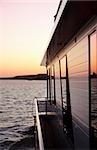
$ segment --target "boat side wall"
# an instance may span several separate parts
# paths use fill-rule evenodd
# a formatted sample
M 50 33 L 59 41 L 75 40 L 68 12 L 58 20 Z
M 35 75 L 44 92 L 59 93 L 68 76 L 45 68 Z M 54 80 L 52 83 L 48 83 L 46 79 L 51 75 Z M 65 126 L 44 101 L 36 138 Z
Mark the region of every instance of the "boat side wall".
M 70 94 L 71 108 L 72 116 L 73 128 L 74 144 L 75 148 L 80 149 L 82 148 L 87 149 L 85 148 L 89 149 L 89 125 L 89 101 L 89 36 L 97 27 L 97 18 L 95 18 L 88 23 L 73 37 L 71 41 L 69 41 L 67 45 L 58 53 L 57 54 L 49 64 L 47 67 L 47 69 L 49 69 L 57 63 L 66 56 L 67 58 L 68 67 L 68 71 Z M 60 106 L 60 109 L 62 109 L 61 101 L 61 97 L 59 101 L 56 100 L 56 105 Z M 63 69 L 65 69 L 61 67 L 61 71 Z M 76 36 L 76 40 L 75 38 Z
M 70 93 L 71 107 L 73 122 L 73 126 L 74 142 L 75 142 L 74 144 L 76 148 L 88 148 L 89 144 L 89 91 L 88 84 L 89 86 L 88 75 L 88 38 L 87 36 L 83 39 L 72 48 L 67 54 L 69 79 Z

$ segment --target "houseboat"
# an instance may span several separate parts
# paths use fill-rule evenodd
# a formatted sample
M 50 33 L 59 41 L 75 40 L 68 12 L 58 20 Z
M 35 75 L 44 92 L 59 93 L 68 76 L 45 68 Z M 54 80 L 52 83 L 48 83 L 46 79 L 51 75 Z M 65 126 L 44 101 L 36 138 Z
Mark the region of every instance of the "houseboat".
M 36 138 L 38 139 L 38 144 L 35 146 L 42 150 L 45 149 L 75 149 L 79 150 L 82 149 L 97 149 L 97 1 L 84 1 L 76 0 L 78 1 L 68 0 L 61 0 L 56 14 L 54 17 L 54 26 L 52 30 L 50 38 L 48 42 L 47 48 L 42 61 L 41 65 L 46 67 L 47 75 L 47 98 L 35 98 L 35 104 L 36 114 L 35 121 L 37 134 Z

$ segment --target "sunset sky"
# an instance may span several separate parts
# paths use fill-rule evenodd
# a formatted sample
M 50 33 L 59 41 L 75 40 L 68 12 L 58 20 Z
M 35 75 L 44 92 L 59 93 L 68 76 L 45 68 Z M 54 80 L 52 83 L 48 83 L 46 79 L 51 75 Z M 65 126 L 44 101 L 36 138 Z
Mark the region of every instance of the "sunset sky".
M 41 61 L 45 51 L 46 50 L 47 42 L 49 38 L 51 31 L 52 28 L 54 24 L 54 16 L 56 13 L 60 0 L 0 0 L 0 76 L 11 76 L 27 74 L 34 74 L 41 73 L 45 72 L 45 68 L 40 66 Z

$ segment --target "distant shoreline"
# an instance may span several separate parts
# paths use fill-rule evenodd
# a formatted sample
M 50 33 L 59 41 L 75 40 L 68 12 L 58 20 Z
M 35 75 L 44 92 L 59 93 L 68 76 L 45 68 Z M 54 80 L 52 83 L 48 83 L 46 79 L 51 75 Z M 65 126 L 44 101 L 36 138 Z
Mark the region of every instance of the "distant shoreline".
M 12 77 L 0 77 L 0 80 L 47 80 L 47 74 L 37 74 L 35 75 L 20 75 Z M 97 78 L 97 75 L 90 75 L 90 78 L 93 79 Z M 64 77 L 60 78 L 63 79 L 67 79 Z M 53 75 L 52 78 L 53 80 Z
M 47 74 L 37 74 L 35 75 L 22 75 L 11 77 L 0 77 L 0 80 L 47 80 Z

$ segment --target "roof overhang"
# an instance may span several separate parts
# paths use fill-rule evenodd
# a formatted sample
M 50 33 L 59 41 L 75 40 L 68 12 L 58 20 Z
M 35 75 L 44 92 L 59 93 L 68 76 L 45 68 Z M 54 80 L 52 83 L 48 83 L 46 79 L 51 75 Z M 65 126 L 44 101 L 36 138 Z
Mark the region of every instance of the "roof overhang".
M 55 16 L 54 25 L 54 26 L 51 32 L 50 37 L 48 40 L 47 44 L 47 48 L 48 47 L 49 44 L 55 31 L 57 26 L 62 14 L 64 9 L 67 2 L 67 0 L 60 0 L 59 6 L 57 12 Z M 46 59 L 47 61 L 47 49 L 46 50 L 46 51 L 43 57 L 41 64 L 41 66 L 46 66 L 47 64 Z
M 60 7 L 59 11 L 56 18 L 54 27 L 52 31 L 51 36 L 48 42 L 47 48 L 43 59 L 41 65 L 45 65 L 45 66 L 49 64 L 59 51 L 64 48 L 64 47 L 74 36 L 93 16 L 97 16 L 97 1 L 82 1 L 78 0 L 76 1 L 68 0 L 70 1 L 63 0 Z

